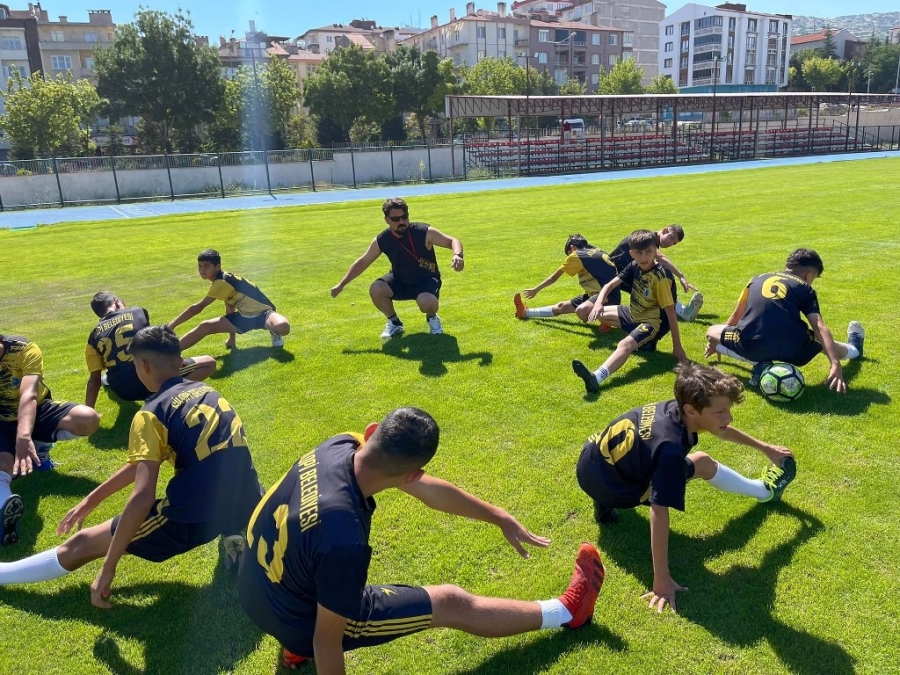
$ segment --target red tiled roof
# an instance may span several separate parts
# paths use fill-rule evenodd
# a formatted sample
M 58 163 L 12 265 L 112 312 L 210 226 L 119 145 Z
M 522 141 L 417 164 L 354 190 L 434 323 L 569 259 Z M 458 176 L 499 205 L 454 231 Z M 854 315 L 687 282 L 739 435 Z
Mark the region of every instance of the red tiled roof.
M 816 33 L 792 37 L 791 40 L 791 44 L 802 44 L 820 41 L 825 39 L 829 29 L 824 29 Z M 830 32 L 834 33 L 837 32 L 833 30 Z

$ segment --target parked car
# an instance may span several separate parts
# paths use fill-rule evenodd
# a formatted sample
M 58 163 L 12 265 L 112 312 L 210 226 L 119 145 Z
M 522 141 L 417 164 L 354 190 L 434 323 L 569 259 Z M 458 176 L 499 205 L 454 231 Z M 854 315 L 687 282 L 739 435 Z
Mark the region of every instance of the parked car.
M 622 127 L 627 130 L 641 129 L 653 126 L 653 122 L 651 119 L 643 118 L 635 118 L 626 121 L 622 123 Z

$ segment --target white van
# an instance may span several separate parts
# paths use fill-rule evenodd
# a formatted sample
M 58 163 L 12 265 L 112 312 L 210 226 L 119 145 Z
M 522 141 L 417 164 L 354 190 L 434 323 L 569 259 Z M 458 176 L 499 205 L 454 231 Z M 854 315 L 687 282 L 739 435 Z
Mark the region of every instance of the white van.
M 586 136 L 585 125 L 583 118 L 569 118 L 562 121 L 561 129 L 565 130 L 568 124 L 568 136 L 567 140 L 584 140 Z

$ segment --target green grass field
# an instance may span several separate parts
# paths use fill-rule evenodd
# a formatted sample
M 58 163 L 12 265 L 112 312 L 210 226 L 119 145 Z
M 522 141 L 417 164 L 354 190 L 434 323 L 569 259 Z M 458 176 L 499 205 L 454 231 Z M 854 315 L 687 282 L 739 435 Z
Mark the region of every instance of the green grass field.
M 217 356 L 220 368 L 211 382 L 241 414 L 260 477 L 268 487 L 302 454 L 332 434 L 361 429 L 398 405 L 416 405 L 431 412 L 442 427 L 442 445 L 428 470 L 506 509 L 554 544 L 522 561 L 494 527 L 433 512 L 399 492 L 382 494 L 373 525 L 371 583 L 453 583 L 476 593 L 537 600 L 559 595 L 567 584 L 579 542 L 599 542 L 608 573 L 592 625 L 579 631 L 550 631 L 494 641 L 434 630 L 346 657 L 354 673 L 896 673 L 900 659 L 897 577 L 900 543 L 893 515 L 900 476 L 894 399 L 900 394 L 895 327 L 900 158 L 415 199 L 411 215 L 463 240 L 467 269 L 456 275 L 442 249 L 444 336 L 431 336 L 412 302 L 397 305 L 408 334 L 383 346 L 378 336 L 385 322 L 368 300 L 367 285 L 389 267 L 383 258 L 334 301 L 328 291 L 383 226 L 377 202 L 56 226 L 0 234 L 0 332 L 29 336 L 44 350 L 46 381 L 56 397 L 82 402 L 87 375 L 82 350 L 94 320 L 88 304 L 92 293 L 108 288 L 163 323 L 205 294 L 208 285 L 196 276 L 196 254 L 210 245 L 223 253 L 223 267 L 254 280 L 293 323 L 284 351 L 272 351 L 265 331 L 238 337 L 240 350 L 228 354 L 222 335 L 206 339 L 188 353 Z M 668 338 L 657 353 L 634 356 L 594 400 L 569 368 L 572 357 L 597 367 L 622 334 L 599 334 L 574 318 L 516 321 L 511 295 L 544 279 L 560 265 L 566 235 L 581 231 L 594 244 L 610 250 L 631 229 L 683 223 L 688 237 L 668 253 L 707 297 L 699 320 L 680 327 L 688 357 L 701 361 L 707 324 L 725 322 L 745 282 L 756 273 L 781 269 L 787 254 L 800 245 L 818 249 L 827 271 L 816 283 L 824 318 L 841 341 L 852 318 L 867 328 L 866 358 L 845 368 L 850 392 L 842 396 L 826 391 L 827 359 L 819 357 L 804 369 L 808 391 L 791 407 L 774 407 L 753 391 L 735 411 L 735 426 L 755 436 L 793 448 L 799 474 L 780 505 L 759 505 L 696 481 L 689 486 L 687 513 L 673 513 L 670 558 L 673 577 L 691 590 L 679 598 L 679 613 L 655 614 L 638 599 L 652 581 L 647 509 L 624 513 L 620 525 L 598 532 L 589 500 L 576 485 L 574 467 L 584 439 L 630 407 L 671 397 L 674 363 Z M 52 583 L 0 588 L 0 674 L 277 673 L 280 648 L 242 616 L 231 577 L 219 567 L 216 545 L 211 544 L 161 566 L 126 557 L 118 568 L 110 612 L 92 608 L 88 592 L 99 562 Z M 137 405 L 117 403 L 101 392 L 102 429 L 88 440 L 56 445 L 57 471 L 16 480 L 14 488 L 26 502 L 19 545 L 0 550 L 0 561 L 14 560 L 61 543 L 54 529 L 65 512 L 124 462 L 128 425 Z M 699 447 L 738 471 L 755 475 L 767 464 L 761 454 L 704 436 Z M 532 306 L 551 304 L 579 293 L 576 281 L 565 278 L 540 294 Z M 128 494 L 111 498 L 90 517 L 93 524 L 119 513 Z M 730 361 L 722 369 L 745 378 L 748 370 Z

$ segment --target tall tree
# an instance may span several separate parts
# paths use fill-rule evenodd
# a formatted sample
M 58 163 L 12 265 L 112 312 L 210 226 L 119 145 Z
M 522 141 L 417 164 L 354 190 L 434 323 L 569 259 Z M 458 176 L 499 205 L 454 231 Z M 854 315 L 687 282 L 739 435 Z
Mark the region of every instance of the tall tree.
M 442 110 L 444 106 L 444 96 L 452 92 L 455 85 L 455 77 L 452 70 L 452 61 L 445 59 L 443 64 L 437 53 L 432 51 L 421 52 L 416 46 L 400 45 L 396 50 L 387 54 L 384 58 L 389 71 L 391 88 L 397 113 L 409 112 L 415 114 L 419 124 L 420 137 L 425 137 L 425 122 L 426 118 Z
M 827 59 L 815 56 L 806 60 L 802 66 L 802 74 L 811 87 L 813 91 L 823 92 L 838 83 L 843 73 L 839 62 L 835 59 L 831 58 Z
M 142 9 L 136 13 L 134 22 L 117 27 L 115 41 L 110 48 L 95 50 L 94 70 L 98 80 L 97 92 L 109 100 L 111 113 L 140 116 L 159 126 L 168 150 L 172 128 L 186 129 L 212 119 L 225 91 L 217 51 L 211 47 L 198 46 L 190 18 L 179 11 L 174 16 L 158 10 Z
M 790 56 L 789 67 L 789 81 L 788 88 L 792 91 L 810 91 L 811 87 L 803 74 L 803 64 L 810 59 L 819 56 L 817 49 L 803 49 L 796 51 L 792 51 Z
M 641 83 L 643 76 L 643 70 L 634 59 L 619 59 L 610 71 L 600 75 L 600 93 L 606 95 L 633 95 L 645 93 Z
M 62 155 L 83 155 L 92 152 L 89 136 L 90 124 L 100 108 L 101 101 L 93 85 L 87 80 L 73 82 L 70 72 L 65 75 L 59 74 L 54 78 L 46 77 L 38 71 L 25 80 L 15 70 L 7 83 L 7 89 L 4 95 L 6 112 L 0 119 L 0 127 L 11 140 L 11 155 L 19 160 Z
M 820 57 L 827 59 L 831 58 L 839 60 L 836 42 L 833 36 L 835 31 L 834 31 L 829 28 L 826 30 L 823 45 L 820 51 Z
M 576 78 L 573 77 L 567 80 L 564 84 L 559 87 L 559 95 L 574 96 L 586 95 L 586 85 Z
M 473 66 L 461 68 L 462 87 L 466 94 L 487 96 L 510 95 L 518 94 L 523 91 L 526 85 L 525 79 L 526 75 L 525 71 L 514 62 L 511 57 L 501 58 L 488 57 L 480 60 Z
M 678 89 L 674 84 L 672 78 L 663 74 L 658 74 L 651 82 L 646 89 L 646 93 L 651 94 L 678 94 Z
M 349 132 L 357 120 L 364 117 L 371 122 L 379 125 L 390 117 L 394 109 L 387 64 L 372 52 L 365 52 L 355 44 L 335 50 L 316 71 L 304 81 L 303 98 L 308 109 L 319 118 L 319 142 L 349 140 Z

